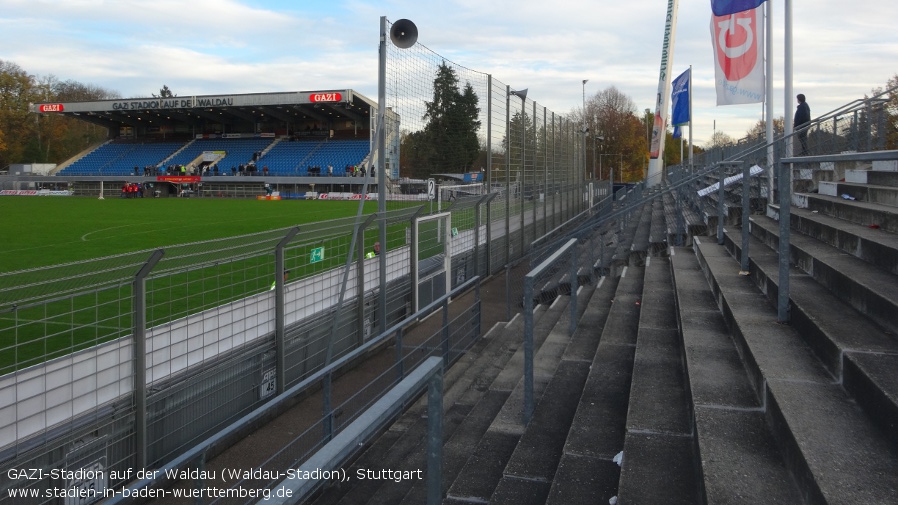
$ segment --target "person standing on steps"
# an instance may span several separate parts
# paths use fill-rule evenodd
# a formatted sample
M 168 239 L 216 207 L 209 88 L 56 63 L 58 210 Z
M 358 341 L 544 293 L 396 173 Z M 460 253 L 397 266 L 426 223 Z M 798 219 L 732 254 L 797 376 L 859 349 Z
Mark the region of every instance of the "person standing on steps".
M 799 155 L 806 156 L 809 154 L 807 141 L 808 133 L 808 129 L 811 120 L 810 109 L 804 94 L 797 94 L 798 105 L 794 117 L 794 127 L 801 146 Z

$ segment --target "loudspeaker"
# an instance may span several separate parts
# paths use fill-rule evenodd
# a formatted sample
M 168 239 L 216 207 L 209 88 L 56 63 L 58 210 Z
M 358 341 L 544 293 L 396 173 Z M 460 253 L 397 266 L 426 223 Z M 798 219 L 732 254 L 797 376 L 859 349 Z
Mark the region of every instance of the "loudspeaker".
M 400 19 L 393 24 L 390 31 L 390 38 L 394 45 L 400 48 L 405 49 L 412 47 L 416 43 L 418 36 L 417 26 L 411 21 L 407 19 Z

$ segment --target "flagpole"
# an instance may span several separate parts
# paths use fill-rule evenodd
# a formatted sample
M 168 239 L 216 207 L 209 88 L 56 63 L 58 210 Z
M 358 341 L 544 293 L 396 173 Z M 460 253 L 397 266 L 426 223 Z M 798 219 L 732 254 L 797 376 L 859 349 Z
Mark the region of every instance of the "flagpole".
M 767 77 L 765 98 L 766 116 L 767 116 L 766 127 L 767 150 L 768 200 L 772 201 L 773 190 L 774 186 L 774 165 L 775 161 L 774 142 L 774 119 L 773 80 L 773 29 L 772 2 L 768 1 L 766 4 L 766 29 L 767 33 L 766 40 L 766 69 Z
M 693 73 L 691 64 L 689 70 L 690 79 L 688 91 L 689 109 L 689 135 L 688 144 L 689 150 L 688 155 L 690 171 L 691 172 L 693 168 L 693 126 L 694 122 L 693 113 L 693 101 L 692 92 L 693 86 L 692 73 Z
M 673 50 L 675 43 L 675 38 L 678 4 L 678 0 L 668 0 L 665 29 L 663 40 L 655 119 L 650 150 L 650 156 L 648 172 L 646 180 L 647 187 L 652 187 L 660 183 L 660 178 L 663 168 L 663 159 L 664 143 L 666 135 L 666 126 L 667 110 L 669 103 L 671 76 L 670 70 L 673 62 Z
M 785 156 L 791 157 L 793 153 L 793 144 L 791 134 L 793 133 L 794 125 L 792 110 L 791 105 L 795 99 L 793 89 L 793 41 L 792 26 L 793 22 L 792 9 L 792 0 L 784 0 L 784 83 L 785 87 L 784 92 L 784 134 L 786 137 L 786 151 Z

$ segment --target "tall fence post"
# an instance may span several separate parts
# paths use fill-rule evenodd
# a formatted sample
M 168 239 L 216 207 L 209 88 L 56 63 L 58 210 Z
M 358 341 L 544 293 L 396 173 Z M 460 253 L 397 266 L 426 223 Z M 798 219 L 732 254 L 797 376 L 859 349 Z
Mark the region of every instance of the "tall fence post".
M 147 403 L 146 338 L 146 277 L 164 255 L 164 250 L 156 249 L 149 257 L 144 264 L 136 273 L 133 282 L 133 332 L 134 392 L 135 408 L 134 423 L 136 468 L 148 468 Z
M 285 247 L 300 231 L 297 226 L 288 231 L 284 237 L 278 242 L 275 248 L 275 320 L 276 362 L 276 389 L 278 395 L 286 390 L 286 362 L 285 299 L 285 276 L 287 271 L 285 264 Z

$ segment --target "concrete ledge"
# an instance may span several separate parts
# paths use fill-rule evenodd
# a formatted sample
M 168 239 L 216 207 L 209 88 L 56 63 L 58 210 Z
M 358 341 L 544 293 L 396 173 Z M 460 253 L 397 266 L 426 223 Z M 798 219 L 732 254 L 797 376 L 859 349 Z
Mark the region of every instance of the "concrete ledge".
M 733 276 L 743 280 L 736 281 L 725 273 L 738 267 L 736 262 L 720 254 L 723 249 L 717 245 L 701 244 L 698 249 L 712 285 L 716 284 L 725 314 L 744 349 L 744 356 L 762 382 L 768 422 L 803 495 L 812 503 L 886 503 L 893 500 L 898 486 L 898 461 L 886 439 L 841 388 L 832 381 L 792 328 L 775 324 L 775 310 L 764 301 L 758 302 L 759 293 L 750 294 L 744 288 L 745 277 Z

